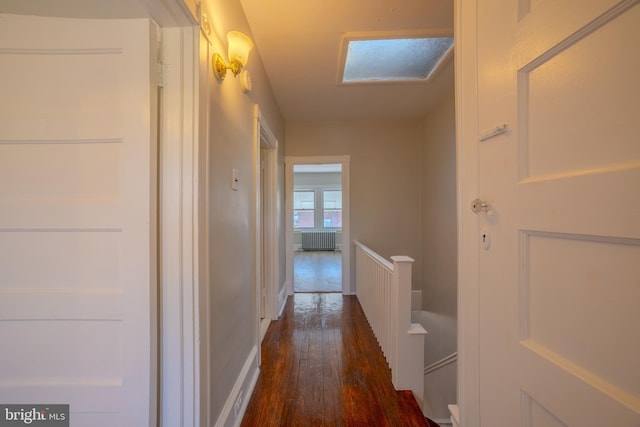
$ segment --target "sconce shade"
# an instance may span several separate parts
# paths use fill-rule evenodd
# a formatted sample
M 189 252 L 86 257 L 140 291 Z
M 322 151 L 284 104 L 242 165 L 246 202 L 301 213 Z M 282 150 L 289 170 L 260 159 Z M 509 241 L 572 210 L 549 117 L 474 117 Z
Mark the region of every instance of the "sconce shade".
M 230 63 L 238 63 L 241 68 L 245 66 L 248 60 L 249 54 L 253 46 L 252 40 L 246 35 L 238 31 L 231 31 L 227 34 L 228 44 L 228 55 Z
M 248 36 L 241 32 L 237 31 L 231 31 L 227 34 L 228 44 L 228 57 L 231 65 L 226 65 L 222 57 L 216 53 L 212 59 L 213 63 L 213 67 L 217 77 L 221 82 L 225 78 L 227 69 L 230 69 L 233 73 L 234 77 L 238 75 L 246 64 L 248 60 L 249 54 L 253 46 L 253 42 Z

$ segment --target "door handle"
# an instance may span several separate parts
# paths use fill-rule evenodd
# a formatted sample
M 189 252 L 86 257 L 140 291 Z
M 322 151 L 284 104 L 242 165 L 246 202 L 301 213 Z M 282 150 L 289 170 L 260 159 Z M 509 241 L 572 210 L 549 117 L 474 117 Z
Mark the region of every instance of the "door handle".
M 491 207 L 487 202 L 480 199 L 476 199 L 472 201 L 471 205 L 471 209 L 474 213 L 478 214 L 481 213 L 485 213 L 490 214 L 491 212 Z

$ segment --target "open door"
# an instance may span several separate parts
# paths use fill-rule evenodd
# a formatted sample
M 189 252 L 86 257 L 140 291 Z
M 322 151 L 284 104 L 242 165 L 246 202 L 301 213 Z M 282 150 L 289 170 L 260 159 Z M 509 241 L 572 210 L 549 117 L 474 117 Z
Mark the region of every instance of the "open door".
M 484 0 L 458 3 L 467 17 L 459 15 L 460 57 L 458 124 L 461 138 L 462 180 L 460 201 L 463 239 L 467 239 L 461 262 L 461 312 L 463 360 L 461 374 L 462 423 L 466 426 L 640 426 L 640 341 L 638 337 L 640 289 L 640 121 L 640 53 L 640 10 L 639 1 L 528 1 Z M 477 93 L 472 78 L 477 71 Z
M 156 426 L 156 301 L 157 295 L 156 204 L 156 86 L 151 77 L 157 48 L 155 25 L 148 20 L 81 20 L 1 15 L 0 20 L 0 92 L 4 101 L 0 103 L 0 361 L 0 401 L 4 404 L 70 404 L 71 426 Z

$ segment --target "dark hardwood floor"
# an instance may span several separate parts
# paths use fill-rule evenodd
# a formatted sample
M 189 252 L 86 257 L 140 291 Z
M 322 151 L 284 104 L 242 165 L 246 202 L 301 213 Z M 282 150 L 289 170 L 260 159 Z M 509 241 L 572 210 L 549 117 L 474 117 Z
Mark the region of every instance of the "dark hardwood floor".
M 412 394 L 394 390 L 386 362 L 355 296 L 346 296 L 336 293 L 298 293 L 288 299 L 282 318 L 271 324 L 262 345 L 262 362 L 260 376 L 241 425 L 243 426 L 428 426 Z

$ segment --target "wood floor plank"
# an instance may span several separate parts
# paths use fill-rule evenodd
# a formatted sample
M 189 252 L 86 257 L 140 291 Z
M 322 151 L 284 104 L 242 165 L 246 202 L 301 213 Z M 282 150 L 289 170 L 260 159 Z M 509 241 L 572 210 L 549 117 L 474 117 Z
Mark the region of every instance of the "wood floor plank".
M 297 293 L 288 300 L 282 317 L 271 324 L 262 345 L 261 372 L 241 426 L 428 426 L 417 405 L 405 402 L 412 399 L 411 392 L 399 395 L 393 387 L 390 372 L 383 355 L 355 296 L 328 293 L 320 294 Z
M 323 334 L 322 360 L 323 390 L 323 406 L 325 413 L 325 425 L 330 426 L 344 426 L 344 421 L 343 415 L 340 409 L 340 394 L 339 394 L 341 383 L 339 354 L 337 350 L 338 346 L 338 330 L 332 328 L 327 330 Z

